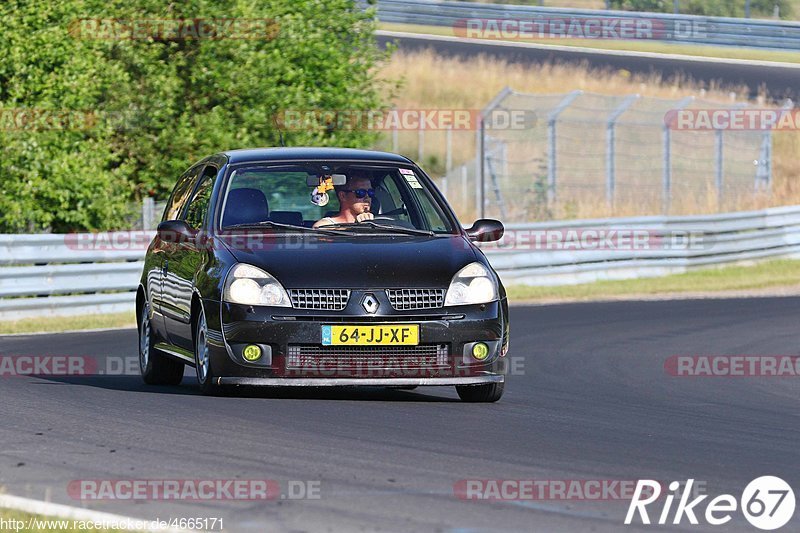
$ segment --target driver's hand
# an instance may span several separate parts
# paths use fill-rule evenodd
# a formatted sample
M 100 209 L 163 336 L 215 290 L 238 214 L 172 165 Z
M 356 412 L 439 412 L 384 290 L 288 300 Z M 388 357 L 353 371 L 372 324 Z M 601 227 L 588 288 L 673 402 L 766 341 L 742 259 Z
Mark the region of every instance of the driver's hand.
M 374 219 L 374 214 L 370 212 L 363 212 L 365 213 L 361 213 L 356 216 L 356 221 L 358 222 L 362 222 L 366 220 L 370 220 Z

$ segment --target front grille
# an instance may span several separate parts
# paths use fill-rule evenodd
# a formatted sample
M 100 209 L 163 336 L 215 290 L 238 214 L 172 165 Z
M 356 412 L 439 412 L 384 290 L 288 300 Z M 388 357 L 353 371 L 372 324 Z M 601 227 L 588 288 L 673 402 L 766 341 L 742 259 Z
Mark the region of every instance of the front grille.
M 286 368 L 299 368 L 314 369 L 319 368 L 332 369 L 352 369 L 356 368 L 371 369 L 414 369 L 440 367 L 445 367 L 449 365 L 449 350 L 447 344 L 411 346 L 335 346 L 313 345 L 288 345 Z
M 386 293 L 392 306 L 396 310 L 415 310 L 441 308 L 444 302 L 445 293 L 445 289 L 387 289 Z
M 343 310 L 347 305 L 351 291 L 344 289 L 290 289 L 289 294 L 293 308 L 300 309 L 325 310 L 332 310 L 336 311 Z

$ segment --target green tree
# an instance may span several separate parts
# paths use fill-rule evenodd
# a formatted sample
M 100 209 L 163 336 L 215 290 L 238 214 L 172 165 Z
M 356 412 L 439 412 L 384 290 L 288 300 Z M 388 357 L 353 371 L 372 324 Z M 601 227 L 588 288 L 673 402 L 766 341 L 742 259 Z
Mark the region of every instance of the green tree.
M 277 119 L 284 110 L 382 109 L 390 97 L 393 87 L 374 81 L 375 68 L 386 55 L 375 45 L 373 13 L 360 10 L 353 0 L 185 0 L 179 4 L 153 0 L 64 0 L 49 5 L 33 0 L 5 0 L 0 9 L 0 54 L 0 110 L 6 117 L 0 116 L 0 232 L 98 230 L 124 227 L 130 214 L 127 206 L 150 193 L 164 198 L 181 172 L 200 157 L 224 149 L 278 145 Z M 234 20 L 255 25 L 250 31 L 228 33 L 212 39 L 151 33 L 149 38 L 117 39 L 122 21 L 171 21 L 178 19 Z M 347 129 L 327 129 L 321 126 L 285 133 L 288 145 L 369 146 L 374 140 L 375 132 Z M 69 110 L 91 114 L 89 127 L 59 129 L 19 127 L 7 118 L 16 110 Z M 272 23 L 256 25 L 266 18 Z

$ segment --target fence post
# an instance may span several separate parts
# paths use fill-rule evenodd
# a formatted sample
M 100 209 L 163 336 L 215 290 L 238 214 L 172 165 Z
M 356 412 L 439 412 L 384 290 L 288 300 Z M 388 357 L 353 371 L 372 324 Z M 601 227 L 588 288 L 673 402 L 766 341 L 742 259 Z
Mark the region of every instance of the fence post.
M 754 192 L 757 193 L 761 188 L 768 190 L 771 186 L 772 162 L 771 158 L 772 146 L 772 130 L 768 130 L 763 133 L 759 160 L 757 161 L 756 174 L 756 178 L 754 184 Z
M 475 213 L 480 213 L 480 196 L 477 189 L 480 181 L 480 177 L 484 163 L 483 159 L 482 144 L 483 143 L 482 136 L 482 132 L 480 123 L 482 120 L 482 115 L 479 119 L 478 127 L 476 128 L 475 161 L 474 175 L 475 177 L 475 193 L 474 197 L 475 201 Z
M 498 152 L 500 159 L 505 159 L 505 142 L 495 140 L 492 146 L 485 155 L 486 166 L 491 180 L 491 185 L 493 189 L 497 206 L 499 208 L 501 219 L 505 220 L 507 216 L 505 205 L 500 188 L 497 175 L 493 161 L 498 158 Z M 482 211 L 482 218 L 484 214 Z
M 155 200 L 151 197 L 148 196 L 143 199 L 142 204 L 142 230 L 152 230 L 152 223 L 154 219 L 155 205 Z
M 399 153 L 399 140 L 398 127 L 396 122 L 395 122 L 392 129 L 392 144 L 393 150 L 391 150 L 395 153 Z
M 672 182 L 671 151 L 671 132 L 670 125 L 666 119 L 663 126 L 663 152 L 662 191 L 662 210 L 664 214 L 668 214 L 671 206 Z M 678 102 L 674 111 L 677 113 L 684 109 L 690 103 L 694 100 L 694 97 L 688 97 Z
M 556 151 L 557 147 L 556 130 L 556 123 L 559 115 L 579 96 L 584 92 L 580 90 L 576 90 L 568 94 L 548 116 L 548 145 L 547 149 L 548 171 L 548 189 L 547 191 L 548 205 L 554 204 L 556 200 L 557 170 L 557 162 Z
M 486 168 L 485 127 L 485 121 L 492 111 L 506 98 L 513 92 L 507 85 L 484 107 L 479 116 L 479 123 L 477 143 L 478 150 L 476 179 L 479 190 L 476 198 L 477 202 L 476 209 L 482 219 L 485 211 L 485 176 Z
M 462 200 L 461 204 L 462 208 L 466 208 L 468 196 L 467 178 L 468 180 L 467 171 L 467 166 L 462 164 L 461 169 L 461 182 Z
M 479 153 L 480 169 L 478 184 L 479 192 L 478 190 L 479 207 L 478 212 L 479 218 L 484 218 L 485 204 L 485 175 L 486 167 L 485 127 L 485 121 L 483 116 L 481 116 L 479 125 L 480 141 Z
M 715 150 L 716 154 L 715 163 L 715 185 L 717 196 L 717 210 L 719 211 L 722 205 L 723 197 L 724 162 L 724 131 L 718 128 L 715 132 Z
M 641 97 L 636 93 L 625 98 L 609 117 L 606 126 L 607 135 L 606 156 L 606 200 L 609 207 L 613 207 L 615 195 L 615 189 L 616 179 L 615 172 L 616 168 L 615 163 L 615 156 L 616 152 L 615 141 L 616 141 L 615 130 L 616 123 L 621 115 L 637 100 Z
M 453 134 L 451 125 L 449 125 L 446 131 L 446 173 L 450 172 L 452 168 L 452 136 Z

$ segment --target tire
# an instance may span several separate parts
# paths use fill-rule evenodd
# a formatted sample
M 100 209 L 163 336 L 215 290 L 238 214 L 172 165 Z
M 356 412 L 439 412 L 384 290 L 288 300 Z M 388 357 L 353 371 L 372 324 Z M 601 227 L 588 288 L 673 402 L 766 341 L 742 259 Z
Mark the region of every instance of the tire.
M 225 391 L 225 387 L 217 384 L 211 362 L 207 341 L 207 323 L 205 317 L 204 311 L 201 304 L 199 307 L 199 314 L 195 323 L 194 348 L 195 366 L 197 377 L 203 395 L 214 396 L 222 395 Z
M 497 401 L 502 397 L 504 389 L 504 382 L 479 385 L 468 385 L 456 386 L 457 392 L 462 401 L 473 403 L 492 403 Z
M 149 302 L 145 301 L 141 313 L 139 325 L 139 365 L 142 378 L 145 384 L 152 385 L 179 385 L 183 378 L 185 364 L 154 348 Z

